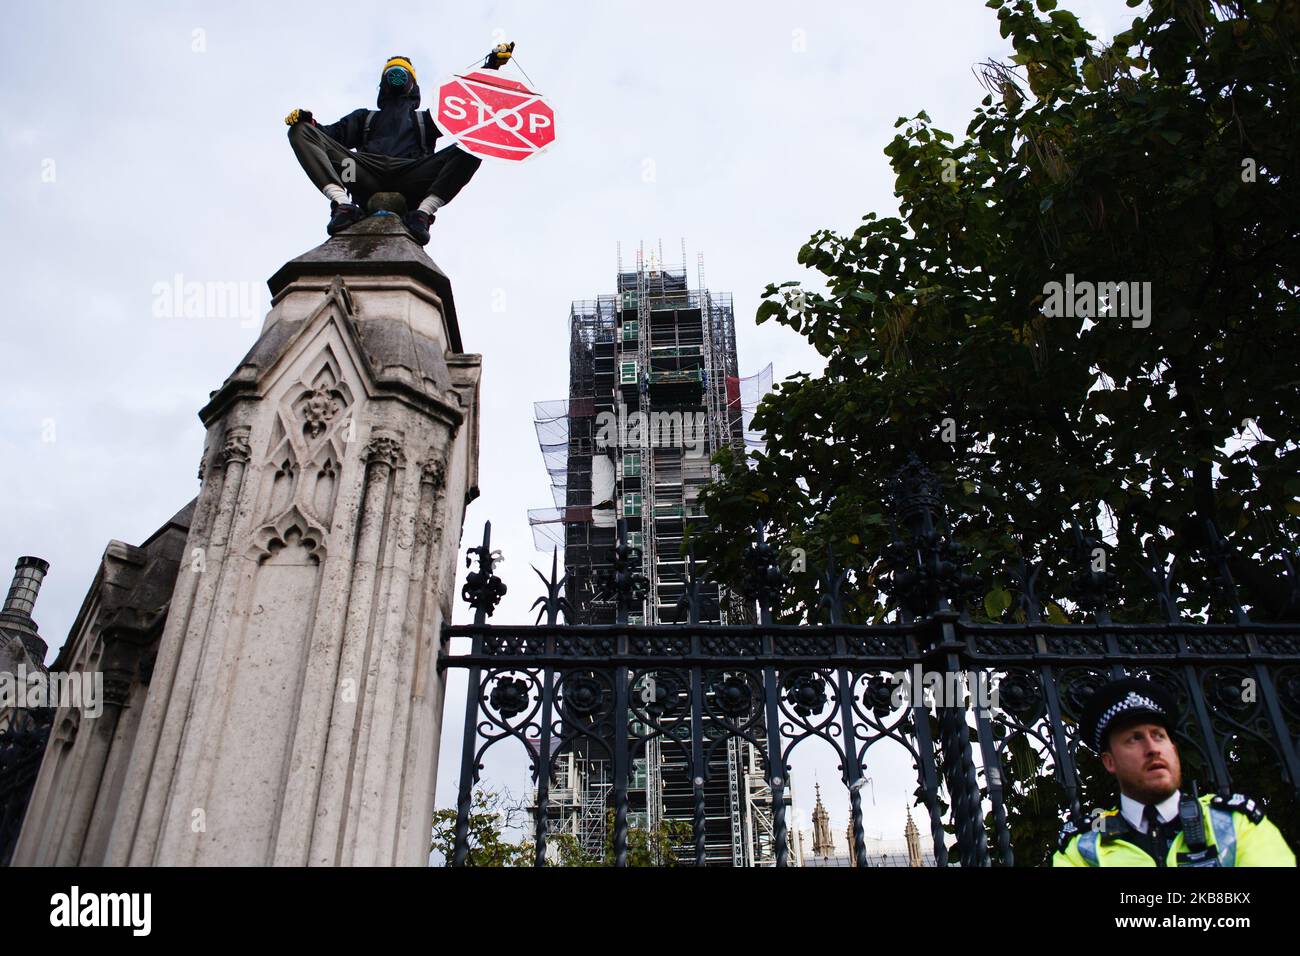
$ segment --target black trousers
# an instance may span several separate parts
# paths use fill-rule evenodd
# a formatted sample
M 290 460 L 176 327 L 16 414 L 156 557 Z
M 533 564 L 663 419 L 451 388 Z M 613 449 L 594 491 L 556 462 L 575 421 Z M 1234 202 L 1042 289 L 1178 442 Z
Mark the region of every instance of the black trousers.
M 319 189 L 332 183 L 346 189 L 357 204 L 364 208 L 373 193 L 386 191 L 403 193 L 409 209 L 414 209 L 426 196 L 433 195 L 448 204 L 472 177 L 483 161 L 455 145 L 418 158 L 396 158 L 361 152 L 354 153 L 307 121 L 290 126 L 288 133 L 290 143 L 297 158 L 313 184 Z

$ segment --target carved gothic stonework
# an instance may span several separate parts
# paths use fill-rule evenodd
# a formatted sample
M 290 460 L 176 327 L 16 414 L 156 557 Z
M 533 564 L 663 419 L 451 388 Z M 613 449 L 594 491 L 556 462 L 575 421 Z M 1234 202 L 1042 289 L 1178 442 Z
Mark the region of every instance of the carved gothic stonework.
M 381 463 L 396 467 L 406 460 L 400 444 L 396 439 L 388 436 L 377 436 L 370 441 L 366 447 L 365 458 L 368 464 Z
M 437 491 L 445 487 L 445 467 L 440 460 L 430 459 L 423 462 L 421 476 L 422 483 L 431 483 Z
M 338 413 L 340 408 L 338 401 L 327 391 L 321 387 L 308 391 L 303 397 L 302 414 L 304 421 L 304 432 L 309 439 L 315 440 L 326 431 L 328 425 Z
M 205 453 L 201 459 L 198 470 L 197 477 L 200 482 L 204 480 L 206 469 L 206 448 Z
M 73 707 L 66 710 L 62 720 L 57 727 L 54 733 L 54 739 L 69 744 L 75 741 L 77 736 L 82 712 L 80 708 Z
M 125 706 L 130 697 L 131 680 L 129 675 L 113 672 L 104 674 L 103 696 L 105 704 L 120 707 Z
M 237 430 L 233 430 L 227 437 L 219 458 L 223 465 L 228 465 L 234 461 L 246 463 L 251 459 L 251 450 L 249 442 L 249 429 L 243 428 Z

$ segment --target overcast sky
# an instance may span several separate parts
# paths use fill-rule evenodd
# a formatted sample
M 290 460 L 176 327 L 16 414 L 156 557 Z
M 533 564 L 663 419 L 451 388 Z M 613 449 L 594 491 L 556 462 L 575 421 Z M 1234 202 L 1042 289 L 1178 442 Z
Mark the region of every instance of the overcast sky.
M 617 242 L 629 269 L 641 241 L 677 263 L 684 237 L 693 288 L 696 252 L 703 252 L 708 286 L 734 293 L 741 374 L 773 362 L 777 379 L 822 364 L 805 341 L 786 328 L 752 323 L 766 283 L 811 277 L 795 261 L 799 248 L 817 228 L 852 231 L 865 213 L 896 214 L 891 171 L 883 152 L 898 117 L 926 110 L 938 126 L 960 135 L 982 95 L 971 65 L 1010 51 L 981 0 L 874 2 L 360 4 L 317 1 L 309 3 L 30 3 L 7 6 L 0 42 L 0 157 L 0 268 L 6 295 L 0 323 L 0 569 L 5 585 L 16 557 L 34 553 L 52 564 L 35 613 L 52 658 L 65 638 L 109 539 L 138 544 L 194 495 L 203 434 L 196 412 L 252 344 L 269 303 L 264 282 L 281 264 L 324 241 L 328 203 L 305 178 L 288 146 L 283 118 L 292 107 L 310 108 L 323 123 L 373 103 L 380 67 L 390 54 L 411 56 L 429 107 L 440 80 L 477 62 L 500 37 L 516 41 L 517 62 L 556 109 L 558 136 L 551 151 L 517 167 L 488 162 L 434 223 L 428 252 L 452 280 L 466 349 L 483 354 L 481 496 L 468 510 L 465 544 L 476 541 L 487 518 L 508 560 L 500 572 L 511 587 L 496 620 L 531 622 L 533 546 L 525 510 L 550 505 L 549 483 L 535 443 L 530 403 L 566 395 L 569 302 L 614 291 Z M 259 295 L 251 314 L 203 318 L 157 318 L 154 289 L 179 275 L 186 281 L 245 283 Z M 868 835 L 900 838 L 909 762 L 897 756 L 872 768 L 875 805 L 867 801 Z M 838 833 L 848 817 L 834 759 L 819 751 L 795 752 L 793 782 L 804 828 L 815 770 Z M 1108 38 L 1132 20 L 1122 0 L 1067 1 L 1094 34 Z M 453 803 L 461 711 L 452 699 L 438 804 Z M 522 760 L 502 764 L 501 779 L 522 787 Z

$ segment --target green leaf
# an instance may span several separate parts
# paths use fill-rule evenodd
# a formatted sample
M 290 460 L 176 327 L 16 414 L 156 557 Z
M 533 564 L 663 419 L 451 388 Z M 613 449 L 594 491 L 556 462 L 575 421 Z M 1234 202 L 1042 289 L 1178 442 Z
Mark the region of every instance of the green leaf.
M 1083 65 L 1082 74 L 1086 85 L 1089 90 L 1095 90 L 1099 89 L 1101 85 L 1101 81 L 1097 71 L 1096 64 L 1090 60 Z
M 984 607 L 990 618 L 999 619 L 1006 610 L 1012 605 L 1012 594 L 998 586 L 987 592 L 984 598 Z
M 1044 608 L 1044 616 L 1047 622 L 1053 624 L 1067 624 L 1071 622 L 1056 602 L 1047 602 Z
M 770 300 L 762 303 L 759 307 L 755 318 L 756 324 L 761 324 L 771 318 L 785 315 L 785 307 L 780 301 Z

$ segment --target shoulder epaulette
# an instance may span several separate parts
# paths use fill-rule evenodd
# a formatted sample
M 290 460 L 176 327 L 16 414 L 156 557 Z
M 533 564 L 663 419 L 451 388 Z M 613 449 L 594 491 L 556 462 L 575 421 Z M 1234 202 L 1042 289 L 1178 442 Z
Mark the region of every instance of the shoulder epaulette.
M 1063 852 L 1067 849 L 1070 842 L 1081 832 L 1072 820 L 1067 819 L 1064 824 L 1058 836 L 1059 849 Z
M 1252 823 L 1259 823 L 1264 817 L 1263 809 L 1256 800 L 1240 793 L 1233 793 L 1227 796 L 1215 795 L 1211 800 L 1211 806 L 1220 809 L 1242 813 L 1248 816 Z

